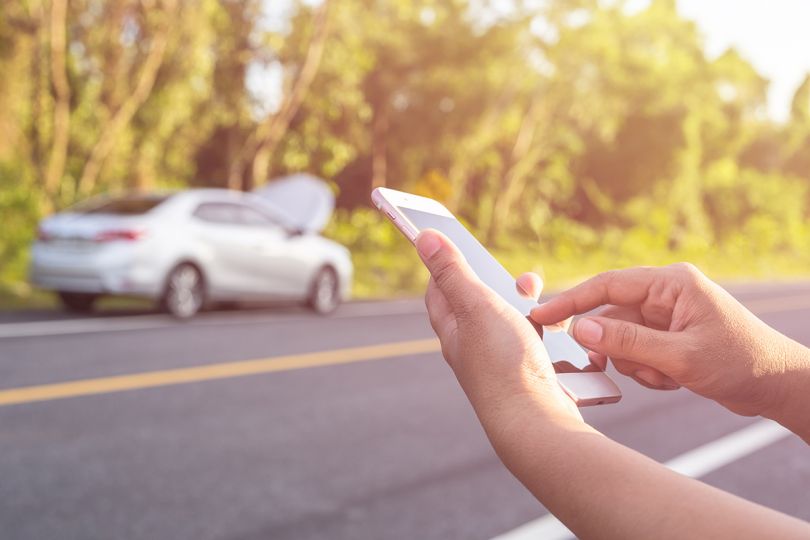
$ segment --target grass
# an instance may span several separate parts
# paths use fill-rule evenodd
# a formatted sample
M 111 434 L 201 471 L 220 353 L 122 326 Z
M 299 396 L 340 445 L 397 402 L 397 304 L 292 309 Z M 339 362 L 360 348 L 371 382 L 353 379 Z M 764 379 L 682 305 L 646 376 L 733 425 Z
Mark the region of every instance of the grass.
M 800 257 L 790 254 L 780 254 L 756 257 L 732 257 L 726 252 L 682 253 L 611 254 L 599 252 L 564 259 L 529 251 L 501 251 L 493 253 L 515 277 L 525 272 L 535 272 L 542 276 L 547 290 L 562 290 L 606 270 L 645 265 L 658 266 L 684 261 L 692 262 L 712 279 L 719 282 L 768 282 L 792 280 L 810 277 L 810 257 Z M 383 257 L 377 254 L 359 254 L 354 257 L 355 272 L 354 297 L 359 298 L 391 298 L 423 294 L 428 275 L 417 255 L 412 251 L 390 256 L 396 263 L 386 263 Z
M 494 254 L 515 276 L 530 270 L 543 276 L 546 290 L 563 289 L 605 270 L 643 265 L 663 265 L 680 261 L 688 261 L 695 264 L 716 282 L 769 282 L 791 280 L 810 277 L 810 254 L 774 250 L 769 253 L 757 253 L 744 244 L 721 248 L 702 246 L 674 251 L 644 247 L 639 243 L 629 242 L 613 250 L 580 248 L 576 243 L 569 243 L 567 248 L 556 247 L 552 252 L 544 250 L 539 246 L 496 250 Z M 428 275 L 411 245 L 397 234 L 366 246 L 360 244 L 361 238 L 352 250 L 355 269 L 353 296 L 359 299 L 381 299 L 418 296 L 423 294 Z M 0 310 L 41 309 L 57 309 L 59 304 L 54 294 L 33 288 L 26 283 L 20 281 L 10 284 L 0 284 Z M 109 297 L 100 300 L 99 307 L 103 309 L 152 309 L 153 303 L 140 299 Z
M 16 283 L 0 284 L 0 310 L 43 309 L 54 309 L 57 305 L 56 298 L 51 294 L 31 287 L 25 283 L 15 282 Z

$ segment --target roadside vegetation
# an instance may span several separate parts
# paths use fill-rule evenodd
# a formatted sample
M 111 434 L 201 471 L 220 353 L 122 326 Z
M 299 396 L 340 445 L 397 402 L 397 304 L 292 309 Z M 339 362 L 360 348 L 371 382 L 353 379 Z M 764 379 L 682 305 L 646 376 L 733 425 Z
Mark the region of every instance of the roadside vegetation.
M 306 171 L 329 179 L 338 195 L 339 209 L 326 233 L 351 248 L 357 268 L 356 296 L 406 295 L 422 290 L 425 276 L 408 244 L 369 207 L 368 194 L 375 185 L 407 190 L 443 200 L 515 271 L 539 270 L 551 286 L 561 286 L 610 267 L 691 260 L 719 279 L 786 278 L 810 275 L 810 75 L 796 91 L 789 120 L 778 124 L 766 116 L 767 81 L 734 49 L 711 59 L 694 24 L 679 17 L 673 0 L 654 0 L 642 11 L 629 11 L 621 1 L 555 0 L 502 13 L 486 1 L 328 0 L 316 5 L 293 0 L 274 10 L 261 0 L 236 2 L 167 0 L 28 1 L 5 5 L 0 20 L 0 305 L 49 302 L 25 283 L 28 249 L 39 218 L 93 194 L 120 190 L 212 186 L 248 189 L 289 172 Z

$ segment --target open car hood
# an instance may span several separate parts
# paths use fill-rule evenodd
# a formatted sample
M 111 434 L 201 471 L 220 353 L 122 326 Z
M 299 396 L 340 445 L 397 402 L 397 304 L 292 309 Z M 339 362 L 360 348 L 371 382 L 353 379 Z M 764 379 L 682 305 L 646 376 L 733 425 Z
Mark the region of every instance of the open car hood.
M 321 232 L 328 222 L 333 212 L 335 204 L 335 196 L 326 181 L 308 174 L 300 173 L 272 180 L 267 184 L 254 189 L 254 194 L 262 198 L 278 210 L 287 222 L 285 225 L 302 232 L 315 233 Z

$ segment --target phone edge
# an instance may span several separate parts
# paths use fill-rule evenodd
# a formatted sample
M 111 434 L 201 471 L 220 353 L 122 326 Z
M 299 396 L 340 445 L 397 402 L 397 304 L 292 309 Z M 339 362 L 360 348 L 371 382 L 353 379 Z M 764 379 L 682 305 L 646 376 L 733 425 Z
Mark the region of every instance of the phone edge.
M 414 243 L 418 235 L 418 231 L 402 212 L 400 212 L 396 206 L 386 198 L 383 188 L 375 188 L 372 192 L 371 196 L 372 202 L 379 212 L 383 214 L 411 243 Z

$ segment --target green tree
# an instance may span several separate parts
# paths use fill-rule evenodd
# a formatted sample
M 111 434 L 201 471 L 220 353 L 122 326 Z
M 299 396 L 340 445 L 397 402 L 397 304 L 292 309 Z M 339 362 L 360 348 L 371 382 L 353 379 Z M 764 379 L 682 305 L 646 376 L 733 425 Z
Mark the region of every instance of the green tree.
M 784 167 L 786 172 L 802 177 L 810 181 L 810 73 L 796 91 L 792 104 L 791 117 L 787 132 L 787 150 L 788 156 Z

